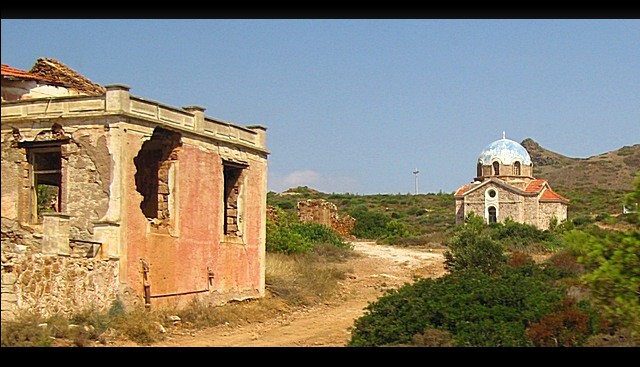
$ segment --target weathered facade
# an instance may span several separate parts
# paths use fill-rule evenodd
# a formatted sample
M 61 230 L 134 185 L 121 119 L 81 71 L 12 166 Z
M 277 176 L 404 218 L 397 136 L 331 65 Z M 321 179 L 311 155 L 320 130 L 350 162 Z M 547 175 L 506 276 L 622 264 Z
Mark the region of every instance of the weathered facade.
M 532 225 L 544 230 L 549 228 L 553 221 L 560 223 L 567 219 L 568 200 L 552 190 L 547 180 L 543 179 L 537 179 L 532 176 L 533 164 L 529 155 L 525 148 L 518 143 L 504 137 L 488 145 L 481 153 L 477 162 L 477 174 L 472 183 L 460 187 L 455 193 L 456 223 L 464 223 L 465 217 L 471 213 L 484 217 L 487 223 L 496 222 L 503 222 L 508 218 L 516 222 Z
M 53 68 L 33 69 L 22 76 L 3 66 L 1 151 L 2 163 L 2 319 L 12 318 L 19 310 L 36 311 L 43 315 L 68 314 L 90 307 L 107 309 L 116 298 L 127 304 L 143 303 L 148 306 L 182 306 L 194 298 L 216 305 L 238 299 L 263 297 L 265 289 L 264 268 L 266 228 L 266 196 L 267 168 L 266 129 L 261 126 L 241 126 L 205 116 L 203 108 L 195 106 L 175 108 L 131 95 L 127 86 L 112 85 L 102 88 L 92 83 L 73 84 L 84 77 L 62 70 L 73 77 L 71 82 L 45 70 L 60 70 L 60 63 L 53 63 Z M 44 97 L 29 88 L 46 89 L 46 82 L 70 91 Z

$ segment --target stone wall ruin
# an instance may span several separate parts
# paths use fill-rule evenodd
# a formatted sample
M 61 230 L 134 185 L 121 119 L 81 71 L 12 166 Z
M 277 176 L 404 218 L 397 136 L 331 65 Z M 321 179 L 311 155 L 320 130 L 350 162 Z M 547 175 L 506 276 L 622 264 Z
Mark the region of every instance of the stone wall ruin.
M 334 230 L 343 236 L 349 238 L 354 236 L 350 233 L 354 227 L 356 222 L 355 218 L 348 215 L 339 215 L 336 205 L 323 199 L 308 199 L 297 203 L 298 219 L 303 222 L 311 222 L 324 225 Z

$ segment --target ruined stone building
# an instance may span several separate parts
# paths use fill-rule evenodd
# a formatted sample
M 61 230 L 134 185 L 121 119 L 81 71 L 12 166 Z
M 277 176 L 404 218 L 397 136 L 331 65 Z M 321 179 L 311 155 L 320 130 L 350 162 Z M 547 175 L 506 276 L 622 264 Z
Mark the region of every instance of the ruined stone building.
M 554 217 L 558 224 L 567 219 L 568 200 L 552 190 L 547 180 L 533 178 L 533 164 L 528 152 L 522 145 L 505 137 L 503 132 L 503 138 L 493 142 L 484 148 L 478 158 L 476 176 L 472 183 L 459 187 L 455 194 L 456 223 L 463 223 L 467 215 L 471 213 L 484 217 L 487 223 L 498 222 L 503 222 L 508 218 L 516 222 L 532 225 L 544 230 L 548 229 Z
M 340 215 L 335 204 L 332 203 L 323 199 L 309 199 L 297 202 L 297 207 L 298 219 L 302 222 L 309 222 L 323 225 L 335 231 L 346 238 L 352 238 L 353 236 L 351 232 L 355 226 L 356 220 L 348 214 Z
M 195 298 L 213 304 L 221 304 L 231 300 L 263 297 L 265 290 L 266 188 L 267 170 L 266 128 L 259 126 L 242 126 L 205 116 L 203 107 L 192 106 L 177 108 L 132 95 L 129 87 L 122 85 L 99 86 L 55 60 L 40 58 L 29 72 L 2 65 L 1 145 L 2 221 L 2 320 L 10 319 L 20 310 L 36 312 L 46 317 L 55 314 L 68 315 L 88 308 L 107 310 L 116 299 L 129 304 L 182 307 Z

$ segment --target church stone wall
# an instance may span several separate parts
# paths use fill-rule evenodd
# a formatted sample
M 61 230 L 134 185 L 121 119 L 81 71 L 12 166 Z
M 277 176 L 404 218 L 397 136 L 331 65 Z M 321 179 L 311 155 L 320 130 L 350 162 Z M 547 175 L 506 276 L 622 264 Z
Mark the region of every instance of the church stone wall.
M 556 219 L 558 224 L 566 220 L 567 218 L 567 213 L 565 208 L 562 203 L 548 202 L 540 202 L 539 205 L 539 211 L 540 215 L 539 222 L 541 229 L 549 229 L 551 223 L 554 217 Z
M 464 216 L 465 217 L 471 213 L 473 213 L 478 216 L 484 217 L 484 207 L 485 203 L 484 198 L 484 189 L 480 189 L 467 194 L 464 199 Z M 463 219 L 462 223 L 464 222 L 464 218 Z
M 526 214 L 522 223 L 535 226 L 541 228 L 539 225 L 538 201 L 536 196 L 532 197 L 524 197 L 524 210 Z
M 522 221 L 524 214 L 523 212 L 522 197 L 512 192 L 496 186 L 494 188 L 498 193 L 499 201 L 498 222 L 504 222 L 508 217 L 514 221 Z

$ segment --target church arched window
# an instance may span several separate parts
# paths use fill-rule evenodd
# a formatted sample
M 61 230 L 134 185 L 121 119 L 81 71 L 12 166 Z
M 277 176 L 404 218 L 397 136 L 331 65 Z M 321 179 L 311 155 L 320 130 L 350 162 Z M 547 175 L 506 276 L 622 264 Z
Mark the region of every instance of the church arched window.
M 499 170 L 500 166 L 499 168 L 499 162 L 495 161 L 494 163 L 493 161 L 493 167 L 494 175 L 496 175 L 496 176 L 500 174 Z
M 480 162 L 478 162 L 477 167 L 477 177 L 481 177 L 482 175 L 482 163 Z
M 497 211 L 495 207 L 493 206 L 492 206 L 488 208 L 488 222 L 491 223 L 496 223 L 497 221 Z
M 519 161 L 516 161 L 514 164 L 513 168 L 514 172 L 514 175 L 518 175 L 517 176 L 521 175 L 521 165 Z

